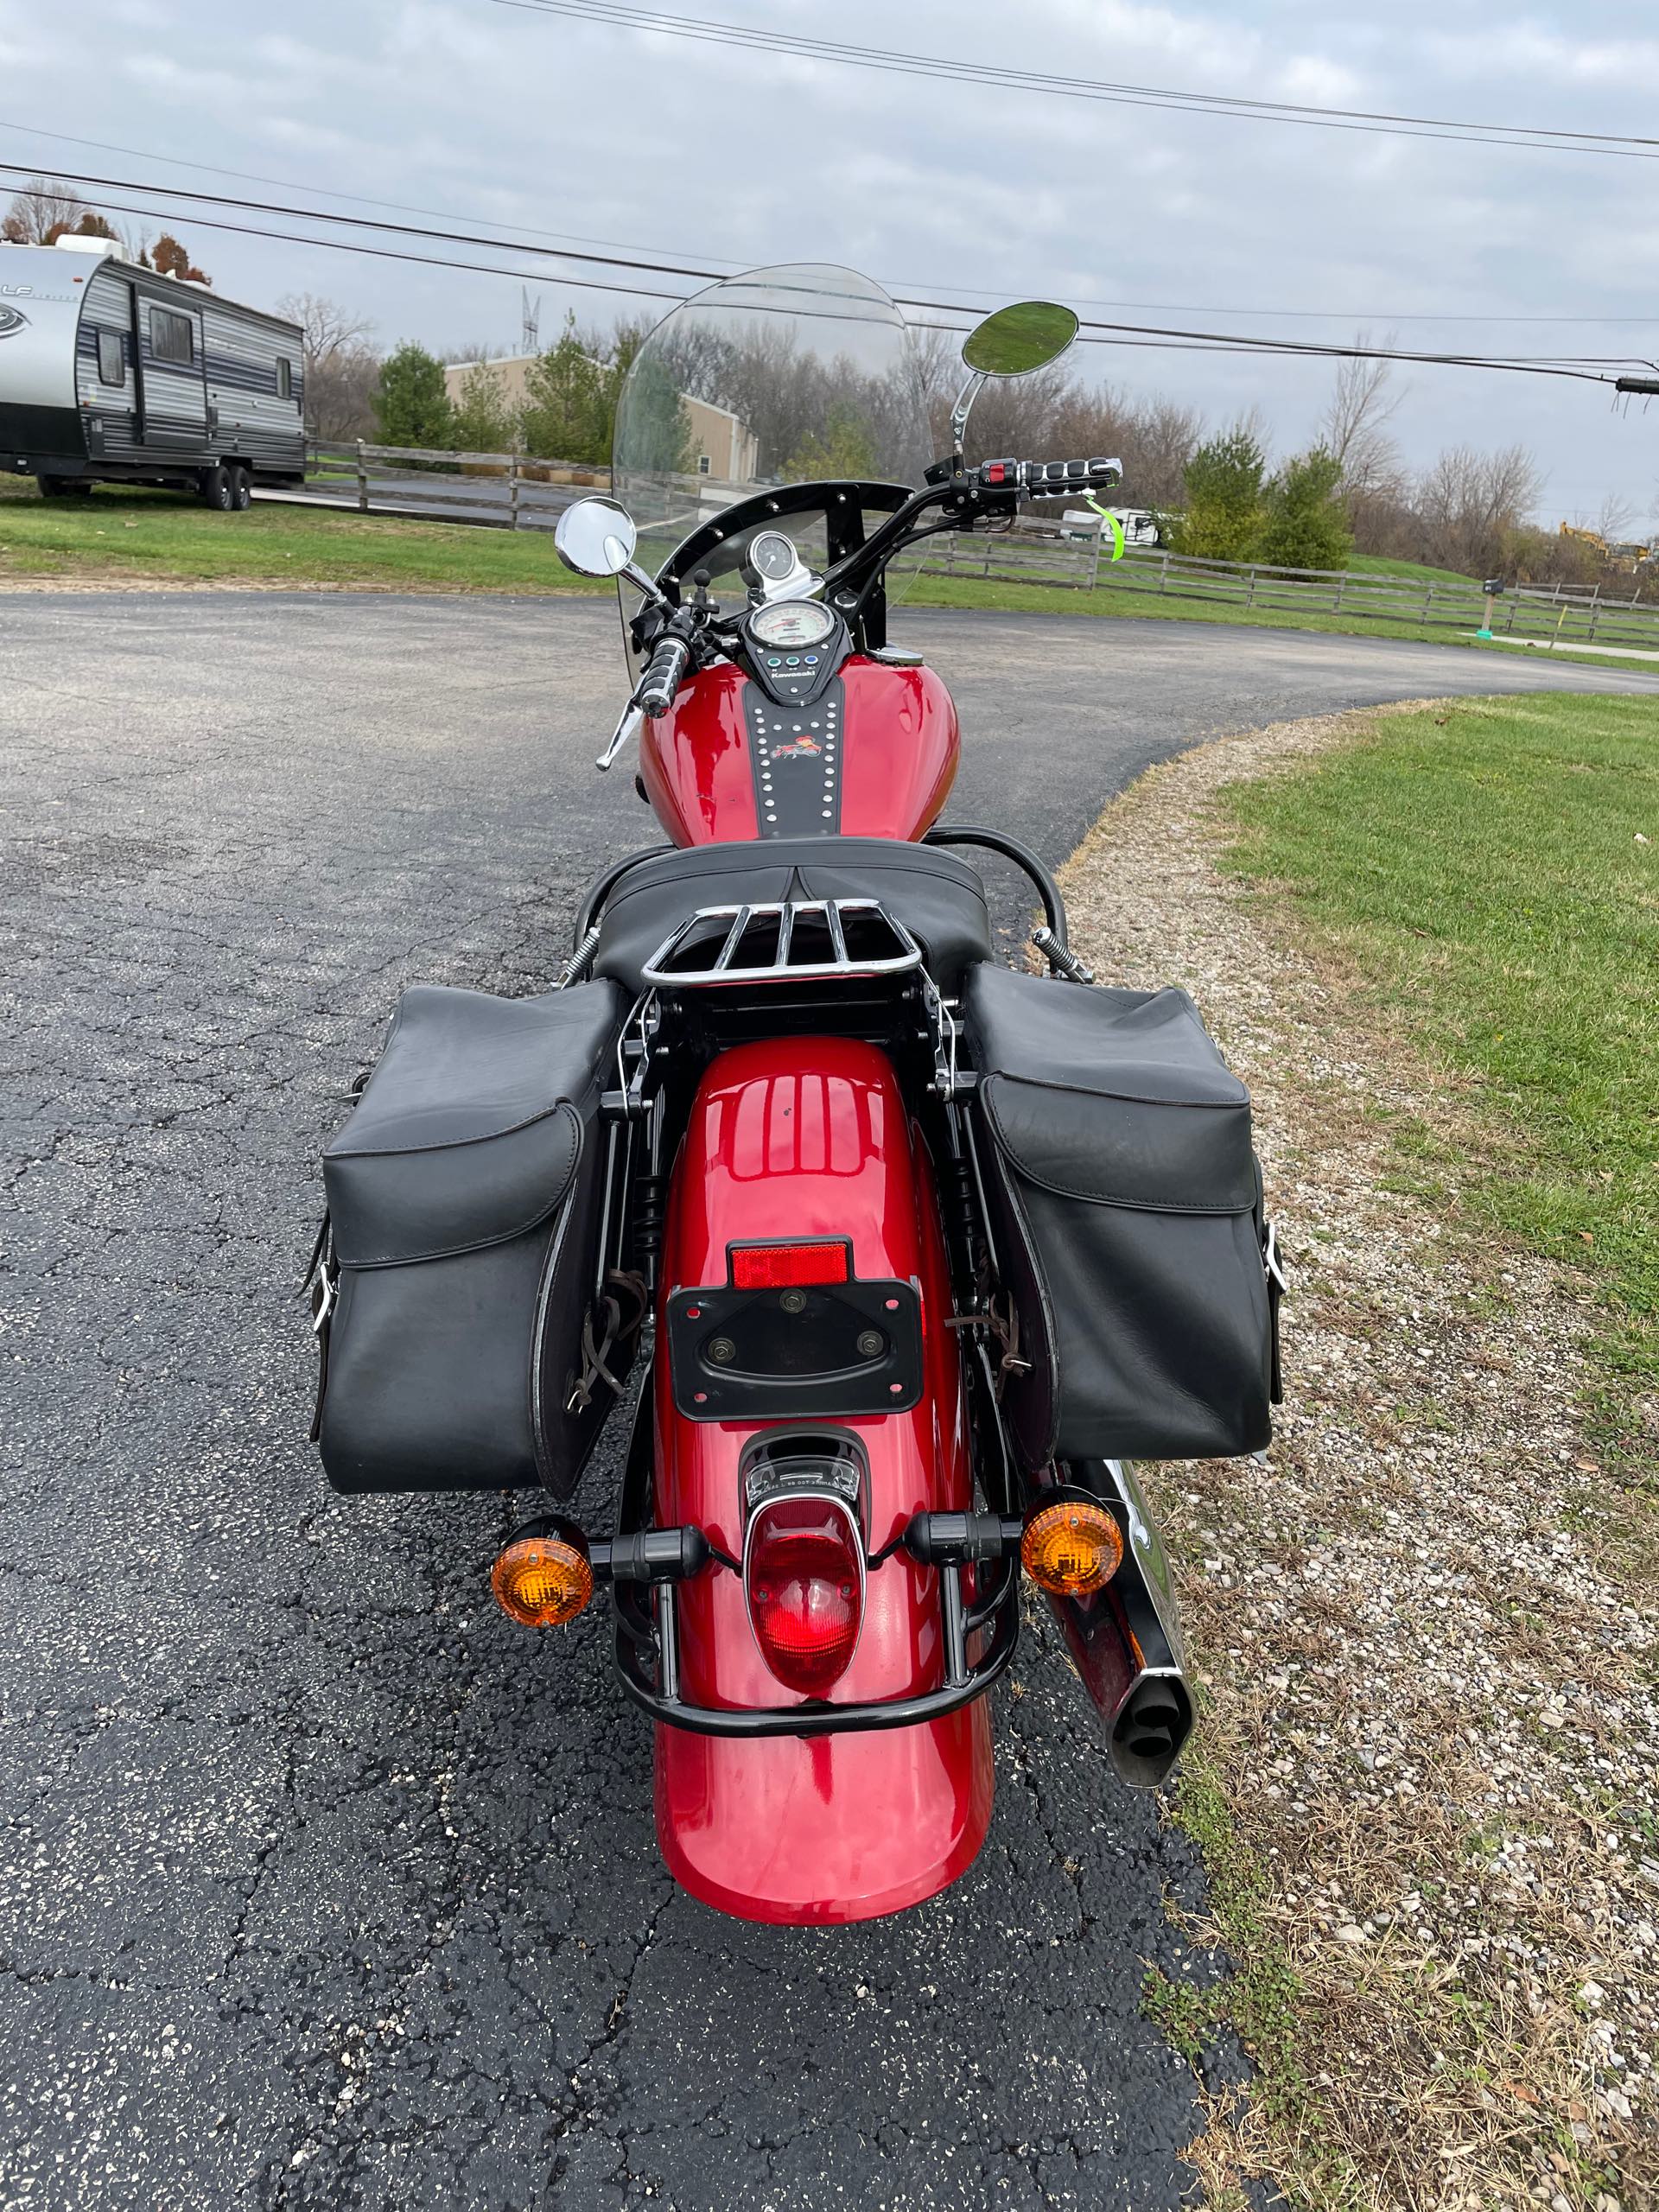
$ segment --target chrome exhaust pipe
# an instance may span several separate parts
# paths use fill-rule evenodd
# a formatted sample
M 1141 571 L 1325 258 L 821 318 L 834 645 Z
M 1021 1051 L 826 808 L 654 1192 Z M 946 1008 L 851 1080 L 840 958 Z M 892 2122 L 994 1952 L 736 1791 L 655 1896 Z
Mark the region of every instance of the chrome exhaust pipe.
M 1090 1599 L 1050 1598 L 1074 1663 L 1103 1723 L 1114 1769 L 1128 1785 L 1144 1789 L 1166 1780 L 1193 1726 L 1193 1703 L 1186 1678 L 1179 1616 L 1165 1548 L 1130 1463 L 1113 1459 L 1071 1463 L 1065 1471 L 1068 1481 L 1099 1498 L 1120 1520 L 1125 1540 L 1122 1562 L 1106 1589 Z

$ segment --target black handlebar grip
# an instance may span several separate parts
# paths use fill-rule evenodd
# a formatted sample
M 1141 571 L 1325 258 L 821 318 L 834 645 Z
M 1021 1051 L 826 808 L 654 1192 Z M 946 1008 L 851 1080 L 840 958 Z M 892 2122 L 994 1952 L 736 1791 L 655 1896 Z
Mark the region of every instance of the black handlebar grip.
M 654 719 L 666 713 L 673 703 L 690 659 L 690 650 L 683 639 L 670 636 L 658 645 L 646 667 L 636 696 L 638 703 L 648 717 Z
M 1020 462 L 1009 460 L 982 463 L 978 473 L 980 482 L 988 488 L 1016 488 L 1033 497 L 1062 496 L 1071 493 L 1111 487 L 1122 480 L 1122 467 L 1116 460 L 1100 457 L 1065 461 Z

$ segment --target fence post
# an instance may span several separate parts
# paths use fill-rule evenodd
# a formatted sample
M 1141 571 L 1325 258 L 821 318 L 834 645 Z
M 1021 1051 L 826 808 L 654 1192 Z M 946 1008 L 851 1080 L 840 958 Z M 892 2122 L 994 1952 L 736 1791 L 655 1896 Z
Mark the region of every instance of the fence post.
M 1333 613 L 1340 613 L 1342 606 L 1344 593 L 1349 577 L 1345 572 L 1338 576 L 1333 601 Z
M 366 512 L 368 509 L 368 481 L 364 440 L 357 441 L 357 463 L 358 505 L 359 512 Z
M 1245 604 L 1247 611 L 1253 609 L 1259 570 L 1253 563 L 1250 568 L 1249 585 Z
M 1092 556 L 1087 588 L 1092 590 L 1097 588 L 1101 557 L 1101 546 L 1106 526 L 1103 518 L 1097 518 L 1093 542 Z
M 509 527 L 515 531 L 519 526 L 519 491 L 518 457 L 516 450 L 509 456 L 507 474 L 508 498 L 510 514 Z

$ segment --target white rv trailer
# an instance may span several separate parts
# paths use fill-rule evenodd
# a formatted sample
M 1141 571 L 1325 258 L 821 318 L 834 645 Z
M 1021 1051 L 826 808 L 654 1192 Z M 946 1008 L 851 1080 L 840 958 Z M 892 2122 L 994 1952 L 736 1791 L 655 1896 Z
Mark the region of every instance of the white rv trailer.
M 304 480 L 302 332 L 295 324 L 223 299 L 203 285 L 168 277 L 121 258 L 108 241 L 74 235 L 49 246 L 0 245 L 0 467 L 35 477 L 44 494 L 87 491 L 96 480 L 191 487 L 216 508 L 245 508 L 252 483 L 291 486 Z

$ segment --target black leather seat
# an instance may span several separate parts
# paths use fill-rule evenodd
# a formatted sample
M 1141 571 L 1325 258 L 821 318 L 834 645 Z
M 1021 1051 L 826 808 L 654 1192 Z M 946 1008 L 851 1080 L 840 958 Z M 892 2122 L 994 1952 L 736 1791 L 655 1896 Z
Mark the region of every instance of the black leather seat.
M 882 838 L 810 837 L 699 846 L 653 855 L 632 866 L 610 892 L 599 917 L 601 937 L 593 971 L 637 991 L 643 988 L 641 971 L 680 924 L 701 908 L 804 899 L 855 898 L 874 899 L 910 931 L 924 948 L 929 973 L 947 995 L 957 990 L 966 967 L 991 957 L 991 932 L 983 887 L 976 870 L 944 849 Z

